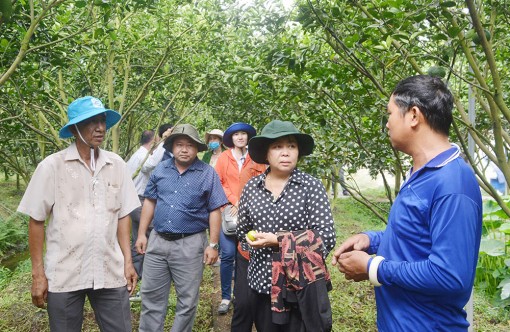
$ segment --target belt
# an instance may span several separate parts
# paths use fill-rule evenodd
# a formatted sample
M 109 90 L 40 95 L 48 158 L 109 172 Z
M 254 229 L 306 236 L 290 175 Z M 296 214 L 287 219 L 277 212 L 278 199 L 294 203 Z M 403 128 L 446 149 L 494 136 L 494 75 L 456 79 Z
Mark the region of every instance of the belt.
M 168 241 L 172 241 L 184 238 L 198 233 L 159 233 L 158 231 L 158 235 L 159 235 L 163 238 Z

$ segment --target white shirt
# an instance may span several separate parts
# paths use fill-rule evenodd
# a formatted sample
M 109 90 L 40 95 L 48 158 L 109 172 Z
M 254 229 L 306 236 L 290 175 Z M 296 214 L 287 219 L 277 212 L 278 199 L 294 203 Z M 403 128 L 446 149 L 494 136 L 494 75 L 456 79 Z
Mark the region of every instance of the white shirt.
M 127 166 L 128 170 L 132 177 L 138 169 L 146 157 L 149 151 L 144 146 L 140 146 L 139 148 L 131 157 L 127 162 Z M 147 171 L 142 168 L 138 174 L 133 180 L 138 195 L 142 196 L 144 192 L 149 179 L 151 170 Z
M 68 292 L 89 288 L 97 289 L 122 287 L 126 285 L 124 273 L 124 258 L 117 237 L 118 220 L 124 217 L 140 205 L 133 182 L 124 161 L 116 154 L 100 149 L 94 174 L 89 169 L 81 158 L 74 142 L 68 148 L 46 157 L 37 167 L 18 207 L 17 211 L 28 215 L 36 220 L 43 221 L 49 218 L 46 224 L 46 239 L 45 270 L 50 292 Z

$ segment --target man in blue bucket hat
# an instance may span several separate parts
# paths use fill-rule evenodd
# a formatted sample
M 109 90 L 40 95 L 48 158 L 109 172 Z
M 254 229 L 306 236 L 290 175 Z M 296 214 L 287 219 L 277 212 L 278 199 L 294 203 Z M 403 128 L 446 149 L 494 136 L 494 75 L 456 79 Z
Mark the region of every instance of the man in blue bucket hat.
M 117 123 L 121 116 L 115 111 L 106 109 L 98 98 L 87 96 L 75 100 L 68 107 L 69 122 L 60 130 L 60 138 L 75 137 L 75 141 L 67 148 L 46 158 L 38 165 L 17 210 L 29 216 L 29 244 L 32 266 L 32 303 L 41 308 L 47 306 L 51 331 L 81 331 L 83 319 L 83 306 L 87 296 L 95 313 L 95 317 L 101 331 L 131 331 L 129 295 L 135 290 L 137 278 L 132 262 L 130 247 L 130 224 L 129 213 L 140 205 L 136 190 L 125 163 L 118 155 L 99 148 L 103 141 L 107 130 Z M 46 253 L 43 261 L 44 242 L 46 242 Z

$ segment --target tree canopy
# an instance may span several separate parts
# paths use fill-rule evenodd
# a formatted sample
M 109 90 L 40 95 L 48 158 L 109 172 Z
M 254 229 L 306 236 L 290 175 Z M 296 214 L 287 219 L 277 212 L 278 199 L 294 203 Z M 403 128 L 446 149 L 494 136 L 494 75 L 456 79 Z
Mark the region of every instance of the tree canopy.
M 407 158 L 391 148 L 384 130 L 384 117 L 389 96 L 396 83 L 407 76 L 422 74 L 441 76 L 448 84 L 455 96 L 455 117 L 451 140 L 460 144 L 482 187 L 510 212 L 484 174 L 489 161 L 500 167 L 508 183 L 510 176 L 508 156 L 510 111 L 506 102 L 509 82 L 507 71 L 509 6 L 502 1 L 380 0 L 363 1 L 299 0 L 294 1 L 232 0 L 183 1 L 128 0 L 64 1 L 60 0 L 0 0 L 0 163 L 6 174 L 17 174 L 27 181 L 38 161 L 68 144 L 58 138 L 58 130 L 67 122 L 66 107 L 74 98 L 92 94 L 123 115 L 120 124 L 110 131 L 105 147 L 127 157 L 135 150 L 141 130 L 157 127 L 161 123 L 189 122 L 202 132 L 214 128 L 224 128 L 236 121 L 248 122 L 260 129 L 272 119 L 290 120 L 317 140 L 314 155 L 305 159 L 302 167 L 320 177 L 335 177 L 337 165 L 344 164 L 349 174 L 366 167 L 372 175 L 396 174 L 396 183 L 386 183 L 388 199 L 392 200 L 410 163 Z M 370 202 L 365 201 L 383 220 L 386 213 Z M 362 192 L 351 186 L 354 197 L 364 201 Z

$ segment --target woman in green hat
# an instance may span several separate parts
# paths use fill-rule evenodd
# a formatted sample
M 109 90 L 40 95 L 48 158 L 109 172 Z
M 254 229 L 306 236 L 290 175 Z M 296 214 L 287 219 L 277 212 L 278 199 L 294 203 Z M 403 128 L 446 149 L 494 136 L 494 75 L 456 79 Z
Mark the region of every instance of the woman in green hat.
M 260 135 L 252 138 L 249 143 L 249 153 L 254 162 L 269 164 L 268 169 L 262 174 L 251 179 L 244 188 L 239 205 L 239 223 L 237 229 L 237 235 L 240 241 L 247 242 L 251 247 L 248 280 L 256 328 L 261 331 L 330 331 L 332 324 L 331 310 L 327 292 L 331 285 L 325 262 L 326 255 L 335 247 L 336 237 L 332 215 L 326 190 L 319 180 L 297 169 L 297 164 L 300 157 L 311 154 L 314 147 L 314 140 L 310 135 L 299 132 L 291 122 L 275 120 L 265 126 Z M 295 260 L 289 259 L 292 250 L 296 253 L 306 245 L 309 253 L 304 257 Z M 285 294 L 292 295 L 294 299 L 286 298 Z M 293 274 L 296 278 L 285 277 Z

